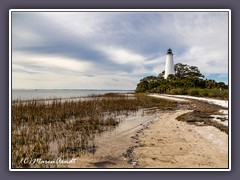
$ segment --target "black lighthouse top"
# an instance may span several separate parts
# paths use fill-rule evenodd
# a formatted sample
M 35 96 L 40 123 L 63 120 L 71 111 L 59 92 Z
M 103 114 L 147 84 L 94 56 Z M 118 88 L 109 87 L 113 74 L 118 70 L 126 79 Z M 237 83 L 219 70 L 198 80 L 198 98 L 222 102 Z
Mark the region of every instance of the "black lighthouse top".
M 167 54 L 172 54 L 173 56 L 172 50 L 170 48 L 167 50 Z

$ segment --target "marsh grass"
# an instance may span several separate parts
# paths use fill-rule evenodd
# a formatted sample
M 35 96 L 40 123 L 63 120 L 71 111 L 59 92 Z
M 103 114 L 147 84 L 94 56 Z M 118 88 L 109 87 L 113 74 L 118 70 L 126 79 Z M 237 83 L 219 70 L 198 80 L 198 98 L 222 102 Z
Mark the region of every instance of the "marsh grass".
M 147 96 L 144 94 L 136 94 L 128 95 L 107 93 L 109 94 L 98 96 L 92 96 L 86 100 L 77 100 L 71 99 L 67 100 L 55 99 L 48 101 L 41 100 L 21 101 L 12 101 L 12 168 L 50 168 L 57 167 L 57 164 L 51 165 L 28 163 L 22 163 L 21 159 L 25 157 L 30 158 L 40 158 L 46 160 L 52 160 L 59 157 L 66 159 L 79 156 L 86 153 L 93 153 L 97 150 L 94 142 L 95 136 L 100 136 L 104 132 L 114 129 L 121 121 L 117 116 L 122 115 L 128 116 L 131 113 L 136 113 L 139 109 L 146 108 L 153 108 L 157 109 L 172 108 L 176 106 L 175 102 L 165 100 Z

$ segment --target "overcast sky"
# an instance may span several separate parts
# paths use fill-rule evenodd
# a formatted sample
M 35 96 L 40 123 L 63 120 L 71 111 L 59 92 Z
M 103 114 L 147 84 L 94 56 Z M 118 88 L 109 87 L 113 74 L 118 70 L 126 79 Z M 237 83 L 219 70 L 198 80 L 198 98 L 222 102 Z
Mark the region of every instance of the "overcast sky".
M 166 52 L 169 47 L 173 50 L 174 58 L 174 63 L 182 63 L 197 66 L 206 77 L 227 83 L 228 75 L 228 12 L 12 12 L 12 88 L 30 88 L 34 89 L 45 88 L 111 89 L 134 89 L 141 78 L 150 75 L 157 75 L 164 70 L 165 58 Z

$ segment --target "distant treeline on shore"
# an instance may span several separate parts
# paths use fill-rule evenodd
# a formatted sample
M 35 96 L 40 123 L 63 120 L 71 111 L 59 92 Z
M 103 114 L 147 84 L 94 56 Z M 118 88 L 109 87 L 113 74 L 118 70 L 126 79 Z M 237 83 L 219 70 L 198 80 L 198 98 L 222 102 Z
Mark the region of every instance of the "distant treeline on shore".
M 188 95 L 206 97 L 215 97 L 224 99 L 228 99 L 228 86 L 223 82 L 217 82 L 214 80 L 208 79 L 204 79 L 204 75 L 201 74 L 199 70 L 196 66 L 191 66 L 184 64 L 179 63 L 174 66 L 176 74 L 174 75 L 169 75 L 167 79 L 163 79 L 164 71 L 157 76 L 148 76 L 140 80 L 136 88 L 136 92 L 159 93 L 175 94 L 180 95 Z

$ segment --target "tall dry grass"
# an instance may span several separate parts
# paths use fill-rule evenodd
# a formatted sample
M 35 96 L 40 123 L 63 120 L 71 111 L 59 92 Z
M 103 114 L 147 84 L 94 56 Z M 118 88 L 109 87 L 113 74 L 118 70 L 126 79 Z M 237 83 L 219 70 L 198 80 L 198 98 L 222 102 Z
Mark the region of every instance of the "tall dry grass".
M 94 153 L 95 151 L 94 138 L 104 132 L 115 128 L 120 122 L 118 115 L 133 113 L 137 111 L 141 108 L 150 108 L 154 107 L 159 108 L 167 108 L 177 106 L 174 102 L 147 96 L 143 94 L 127 95 L 119 94 L 105 94 L 107 95 L 96 96 L 92 96 L 84 100 L 76 100 L 72 99 L 68 100 L 56 100 L 46 101 L 42 100 L 18 101 L 12 101 L 12 167 L 15 168 L 56 167 L 56 165 L 51 165 L 26 163 L 22 163 L 21 159 L 26 157 L 35 158 L 40 158 L 46 160 L 52 160 L 55 158 L 60 157 L 65 159 L 80 156 L 84 153 Z

